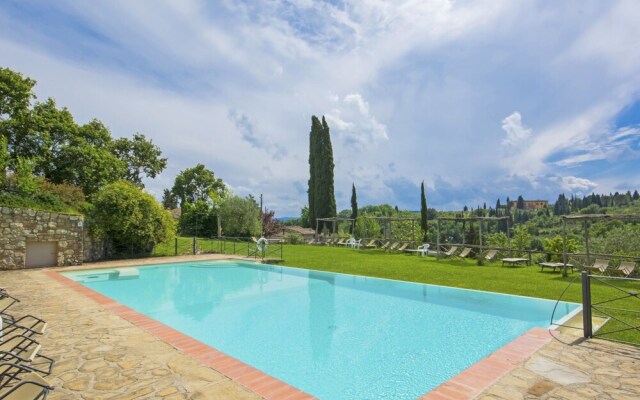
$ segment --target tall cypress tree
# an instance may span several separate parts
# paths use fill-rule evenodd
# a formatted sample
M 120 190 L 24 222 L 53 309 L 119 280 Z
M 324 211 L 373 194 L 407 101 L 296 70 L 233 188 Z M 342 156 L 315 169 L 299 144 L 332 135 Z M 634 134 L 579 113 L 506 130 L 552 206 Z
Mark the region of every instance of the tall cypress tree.
M 334 167 L 332 145 L 331 145 L 329 128 L 324 116 L 321 123 L 316 116 L 312 116 L 312 125 L 310 135 L 310 153 L 309 158 L 310 174 L 308 194 L 309 198 L 309 220 L 311 227 L 315 229 L 317 219 L 321 218 L 336 217 L 336 205 L 334 191 Z
M 318 201 L 317 197 L 318 189 L 318 176 L 320 145 L 322 127 L 320 121 L 316 116 L 312 116 L 311 122 L 312 122 L 310 134 L 309 156 L 310 176 L 308 184 L 308 211 L 309 225 L 312 229 L 316 229 L 317 207 Z
M 421 186 L 421 221 L 420 219 L 422 234 L 423 232 L 423 242 L 426 242 L 428 239 L 428 231 L 427 218 L 428 214 L 427 209 L 427 204 L 424 185 L 424 181 L 422 181 Z
M 337 214 L 334 190 L 334 163 L 332 146 L 330 136 L 330 129 L 323 115 L 322 120 L 322 153 L 321 170 L 320 174 L 322 177 L 322 192 L 321 197 L 323 201 L 323 213 L 322 217 L 336 217 Z
M 350 218 L 354 220 L 357 219 L 358 215 L 358 210 L 357 197 L 355 185 L 352 182 L 352 189 L 351 204 L 352 212 Z M 353 234 L 353 226 L 355 222 L 352 222 L 352 224 L 350 228 L 350 233 Z

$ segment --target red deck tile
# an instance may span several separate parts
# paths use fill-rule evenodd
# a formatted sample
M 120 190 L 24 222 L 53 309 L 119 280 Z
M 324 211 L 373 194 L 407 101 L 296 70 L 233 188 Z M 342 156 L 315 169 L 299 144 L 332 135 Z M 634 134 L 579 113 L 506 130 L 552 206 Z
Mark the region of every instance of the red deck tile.
M 472 399 L 529 357 L 552 339 L 549 331 L 541 328 L 532 328 L 532 329 L 482 360 L 468 368 L 420 398 L 420 400 L 467 400 Z

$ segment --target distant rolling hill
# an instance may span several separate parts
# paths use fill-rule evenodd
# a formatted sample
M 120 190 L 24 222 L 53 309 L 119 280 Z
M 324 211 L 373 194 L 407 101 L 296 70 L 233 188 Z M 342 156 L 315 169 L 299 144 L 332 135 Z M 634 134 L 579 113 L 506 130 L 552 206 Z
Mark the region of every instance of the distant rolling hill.
M 295 217 L 287 216 L 285 217 L 276 217 L 277 220 L 281 222 L 286 222 L 292 220 L 297 219 L 300 217 Z

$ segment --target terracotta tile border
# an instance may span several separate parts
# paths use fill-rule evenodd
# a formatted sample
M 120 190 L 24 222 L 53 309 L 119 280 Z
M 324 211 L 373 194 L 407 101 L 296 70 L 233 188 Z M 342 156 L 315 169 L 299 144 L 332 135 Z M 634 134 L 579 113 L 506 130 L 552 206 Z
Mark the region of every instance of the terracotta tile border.
M 150 333 L 159 339 L 226 376 L 267 400 L 305 400 L 316 398 L 290 385 L 160 322 L 144 315 L 62 275 L 55 271 L 42 271 L 48 276 L 93 300 L 108 310 Z M 553 339 L 548 330 L 541 328 L 533 328 L 527 332 L 421 397 L 417 400 L 468 400 L 473 399 Z
M 234 358 L 160 322 L 146 316 L 66 277 L 55 271 L 43 271 L 44 274 L 93 300 L 111 312 L 127 320 L 140 328 L 145 330 L 166 343 L 226 376 L 235 382 L 245 387 L 265 399 L 270 400 L 308 400 L 316 398 L 241 361 Z
M 468 400 L 476 397 L 503 376 L 525 361 L 530 356 L 552 340 L 549 330 L 541 328 L 532 328 L 528 332 L 517 338 L 482 360 L 476 363 L 420 398 L 419 400 Z

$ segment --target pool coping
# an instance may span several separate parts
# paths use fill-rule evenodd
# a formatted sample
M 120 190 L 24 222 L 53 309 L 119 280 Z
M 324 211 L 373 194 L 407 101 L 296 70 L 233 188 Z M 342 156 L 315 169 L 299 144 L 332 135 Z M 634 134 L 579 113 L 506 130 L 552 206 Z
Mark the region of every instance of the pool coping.
M 144 330 L 166 343 L 215 370 L 267 400 L 292 400 L 315 399 L 315 397 L 218 350 L 114 300 L 60 274 L 68 269 L 56 269 L 42 272 L 48 276 L 101 305 L 107 310 L 123 318 L 139 328 Z M 419 398 L 419 400 L 462 400 L 473 399 L 519 365 L 552 340 L 551 329 L 532 328 L 493 353 L 474 364 Z M 106 265 L 102 268 L 115 268 Z M 88 267 L 94 269 L 100 269 L 100 267 Z

